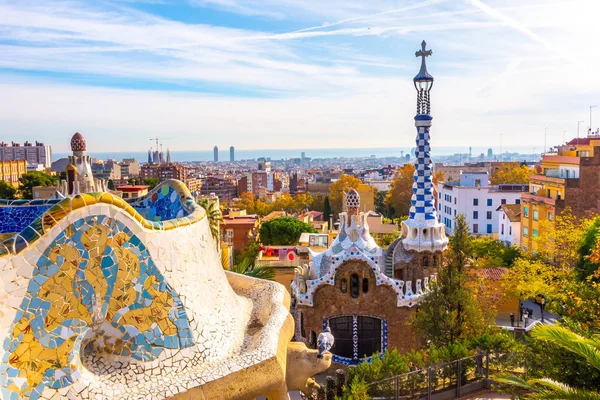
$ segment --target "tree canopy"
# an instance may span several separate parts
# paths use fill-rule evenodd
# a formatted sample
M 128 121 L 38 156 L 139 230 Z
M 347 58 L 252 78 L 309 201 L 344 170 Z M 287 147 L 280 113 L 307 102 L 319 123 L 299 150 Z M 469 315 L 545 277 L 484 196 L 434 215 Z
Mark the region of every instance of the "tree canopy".
M 291 214 L 304 212 L 306 210 L 322 210 L 324 207 L 325 196 L 321 194 L 298 194 L 294 196 L 285 193 L 274 201 L 269 203 L 261 199 L 257 199 L 254 193 L 244 192 L 237 200 L 231 204 L 234 207 L 246 210 L 248 214 L 256 214 L 263 217 L 273 211 L 284 211 Z M 324 216 L 324 220 L 328 219 Z
M 491 185 L 506 184 L 525 184 L 529 183 L 530 178 L 533 172 L 530 168 L 525 165 L 520 165 L 516 166 L 512 163 L 502 163 L 499 169 L 495 171 L 490 180 Z
M 302 233 L 307 232 L 314 233 L 318 232 L 313 227 L 306 223 L 291 217 L 280 217 L 268 221 L 262 224 L 260 230 L 260 239 L 263 244 L 268 245 L 291 245 L 297 243 Z
M 433 344 L 439 346 L 447 345 L 482 334 L 486 328 L 484 316 L 469 287 L 470 278 L 467 272 L 468 263 L 472 252 L 472 241 L 465 218 L 461 213 L 455 219 L 455 229 L 446 254 L 445 265 L 439 269 L 437 281 L 432 284 L 432 289 L 425 295 L 418 312 L 413 321 L 414 326 L 420 338 Z
M 414 180 L 414 176 L 415 168 L 413 164 L 408 163 L 397 170 L 395 176 L 390 184 L 390 188 L 386 196 L 385 203 L 391 210 L 393 215 L 397 217 L 408 215 L 410 210 L 412 193 L 412 187 Z
M 157 186 L 160 182 L 161 181 L 157 178 L 153 178 L 149 177 L 150 178 L 144 178 L 143 181 L 144 184 L 149 186 L 149 190 L 150 190 Z
M 357 189 L 362 183 L 359 179 L 353 176 L 349 175 L 342 174 L 340 178 L 331 185 L 330 190 L 330 200 L 331 206 L 335 215 L 339 214 L 343 210 L 344 192 L 348 192 L 351 188 Z
M 16 197 L 17 192 L 16 188 L 15 188 L 6 182 L 4 181 L 0 181 L 0 199 L 15 199 Z
M 20 184 L 18 188 L 22 198 L 27 199 L 32 199 L 33 195 L 32 188 L 36 186 L 54 186 L 56 183 L 56 177 L 49 175 L 39 171 L 34 171 L 23 174 L 19 179 Z

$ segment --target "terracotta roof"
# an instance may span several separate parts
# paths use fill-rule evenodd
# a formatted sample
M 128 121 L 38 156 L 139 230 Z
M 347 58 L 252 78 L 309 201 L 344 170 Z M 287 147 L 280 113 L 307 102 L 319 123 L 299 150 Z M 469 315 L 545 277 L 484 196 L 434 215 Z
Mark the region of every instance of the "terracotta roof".
M 499 207 L 500 208 L 504 211 L 508 218 L 511 222 L 520 222 L 521 208 L 520 204 L 504 204 Z
M 127 192 L 141 191 L 149 188 L 149 186 L 147 185 L 122 185 L 124 186 L 119 186 L 115 188 L 117 190 Z
M 590 143 L 591 138 L 577 138 L 573 139 L 569 142 L 568 141 L 568 145 L 589 145 Z
M 489 267 L 485 268 L 478 269 L 479 273 L 480 272 L 484 279 L 491 280 L 500 280 L 507 271 L 507 268 L 501 267 Z
M 261 218 L 261 221 L 264 222 L 277 218 L 279 218 L 287 215 L 285 211 L 272 211 L 272 212 L 265 216 Z
M 221 224 L 222 226 L 233 225 L 246 225 L 250 224 L 253 225 L 257 222 L 257 218 L 254 216 L 246 216 L 234 217 L 224 216 L 222 221 Z

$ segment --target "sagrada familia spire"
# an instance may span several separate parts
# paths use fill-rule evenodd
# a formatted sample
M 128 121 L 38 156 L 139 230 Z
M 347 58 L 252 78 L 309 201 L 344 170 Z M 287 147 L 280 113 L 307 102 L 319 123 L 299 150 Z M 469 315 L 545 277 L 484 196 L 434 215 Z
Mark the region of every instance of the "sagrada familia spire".
M 417 129 L 416 146 L 416 161 L 409 218 L 402 223 L 402 229 L 403 245 L 406 250 L 420 252 L 440 252 L 446 249 L 448 242 L 443 225 L 438 221 L 434 201 L 434 194 L 432 178 L 432 164 L 430 156 L 430 128 L 432 124 L 432 117 L 430 113 L 430 93 L 434 79 L 427 70 L 426 57 L 431 56 L 433 51 L 426 49 L 426 42 L 422 41 L 421 49 L 415 53 L 416 57 L 421 57 L 421 67 L 419 72 L 413 79 L 414 85 L 417 92 L 417 104 L 415 120 L 415 125 Z

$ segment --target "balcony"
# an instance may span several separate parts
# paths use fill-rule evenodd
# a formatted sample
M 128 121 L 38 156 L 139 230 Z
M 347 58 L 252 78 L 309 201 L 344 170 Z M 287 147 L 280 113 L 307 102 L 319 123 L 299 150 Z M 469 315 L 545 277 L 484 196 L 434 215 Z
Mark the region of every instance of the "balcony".
M 537 183 L 539 184 L 550 183 L 564 186 L 566 182 L 566 178 L 561 178 L 557 176 L 549 175 L 533 175 L 530 177 L 531 183 L 535 184 Z
M 539 195 L 528 193 L 522 193 L 521 196 L 521 200 L 523 201 L 534 202 L 543 203 L 551 205 L 556 205 L 556 200 L 554 199 Z

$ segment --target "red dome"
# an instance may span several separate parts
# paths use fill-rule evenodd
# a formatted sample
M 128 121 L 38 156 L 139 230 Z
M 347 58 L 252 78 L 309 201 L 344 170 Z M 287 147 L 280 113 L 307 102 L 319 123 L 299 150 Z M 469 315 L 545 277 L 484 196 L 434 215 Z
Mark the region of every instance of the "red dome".
M 77 132 L 72 136 L 71 141 L 71 148 L 73 152 L 80 151 L 86 151 L 86 142 L 84 137 L 81 133 Z

